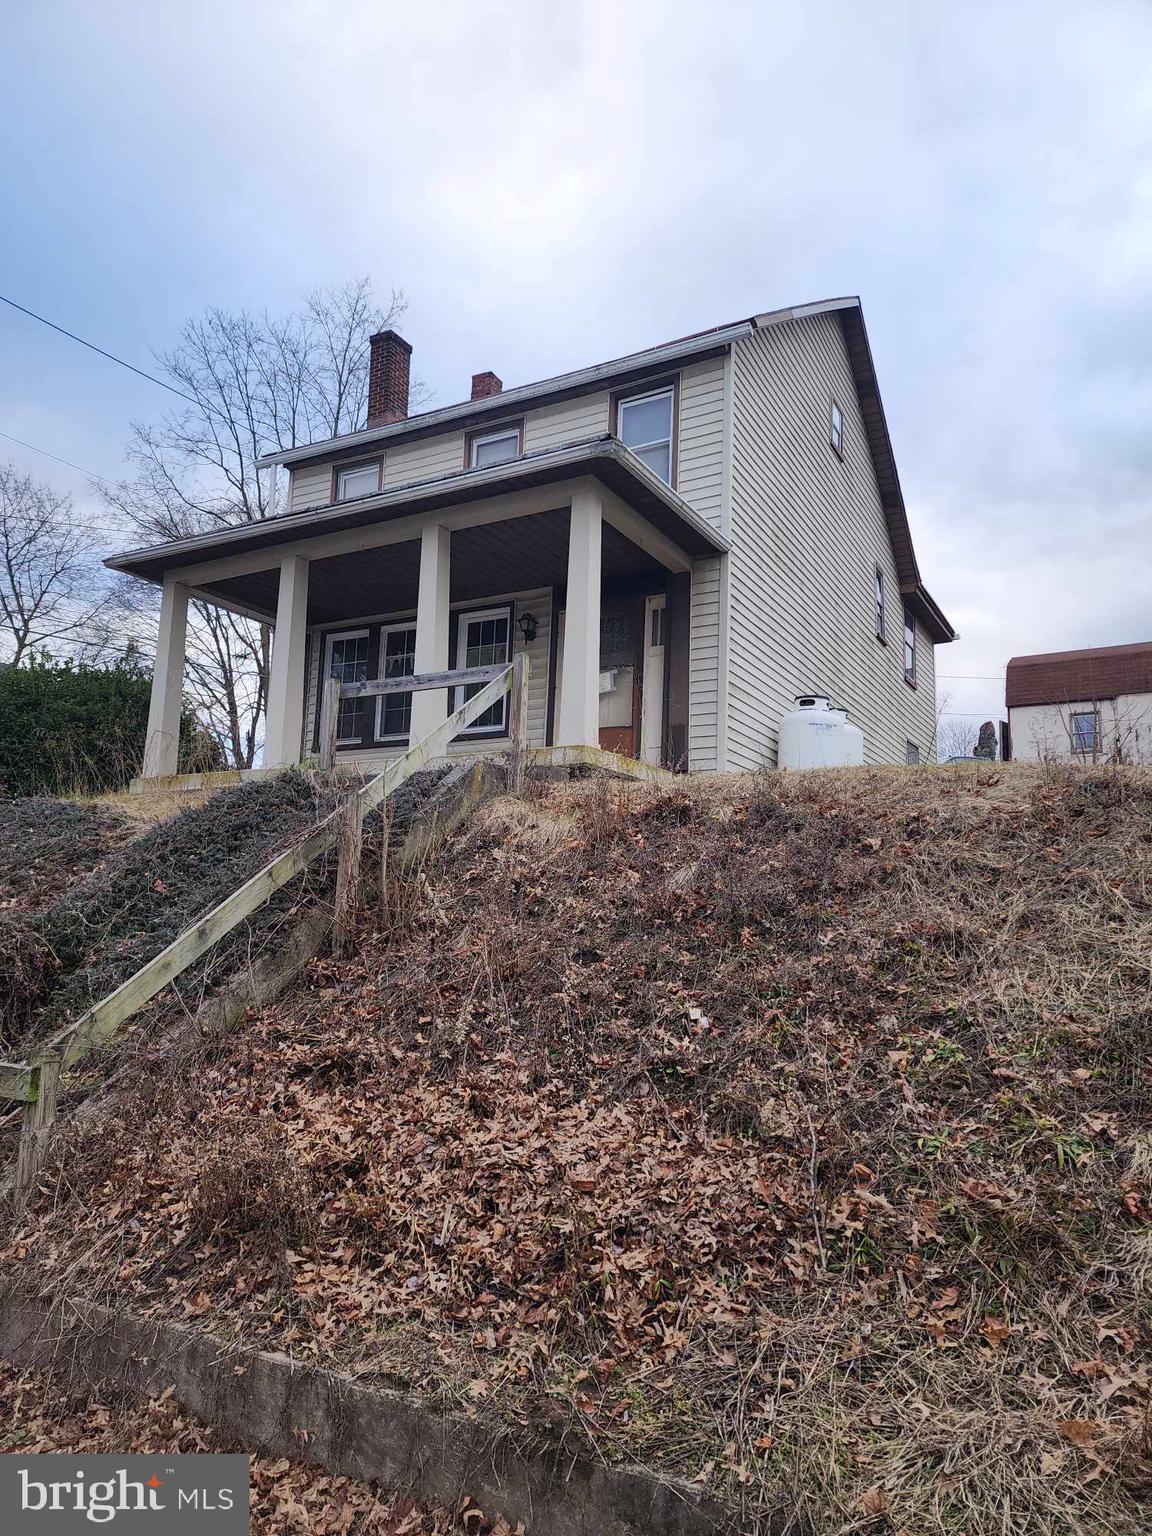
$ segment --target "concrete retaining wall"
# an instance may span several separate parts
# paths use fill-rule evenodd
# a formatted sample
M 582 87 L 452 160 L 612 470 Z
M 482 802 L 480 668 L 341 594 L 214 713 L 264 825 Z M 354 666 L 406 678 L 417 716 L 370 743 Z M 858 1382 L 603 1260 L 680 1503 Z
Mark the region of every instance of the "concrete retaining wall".
M 530 1536 L 715 1536 L 749 1529 L 732 1513 L 689 1486 L 647 1472 L 601 1466 L 570 1445 L 520 1440 L 459 1415 L 442 1415 L 413 1400 L 336 1373 L 304 1367 L 279 1353 L 240 1353 L 185 1325 L 135 1319 L 89 1303 L 52 1309 L 46 1304 L 10 1300 L 0 1308 L 0 1356 L 16 1365 L 48 1367 L 92 1386 L 114 1386 L 130 1393 L 154 1396 L 172 1386 L 175 1402 L 217 1429 L 267 1453 L 313 1462 L 333 1473 L 370 1481 L 448 1506 L 468 1493 L 487 1514 L 523 1523 Z M 755 1525 L 757 1531 L 786 1530 L 786 1520 Z

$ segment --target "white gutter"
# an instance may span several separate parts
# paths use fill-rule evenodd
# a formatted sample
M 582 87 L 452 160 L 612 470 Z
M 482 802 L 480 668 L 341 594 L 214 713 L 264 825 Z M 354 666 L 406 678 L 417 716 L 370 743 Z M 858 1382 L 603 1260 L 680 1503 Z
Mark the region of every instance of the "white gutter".
M 753 333 L 754 322 L 746 320 L 683 341 L 666 344 L 602 364 L 510 389 L 476 401 L 462 402 L 397 422 L 266 455 L 257 460 L 257 468 L 291 464 L 337 451 L 356 448 L 404 436 L 416 429 L 423 430 L 484 414 L 503 413 L 520 404 L 557 392 L 591 387 L 619 373 L 657 366 L 698 353 L 718 349 Z

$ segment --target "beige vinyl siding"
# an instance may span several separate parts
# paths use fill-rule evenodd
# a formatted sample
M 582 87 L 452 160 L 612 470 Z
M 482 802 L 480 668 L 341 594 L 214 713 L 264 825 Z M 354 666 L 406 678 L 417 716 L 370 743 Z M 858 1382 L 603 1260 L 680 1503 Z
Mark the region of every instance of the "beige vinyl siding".
M 548 666 L 552 618 L 550 589 L 531 592 L 496 595 L 482 600 L 452 605 L 453 627 L 457 613 L 514 602 L 513 653 L 527 652 L 530 660 L 527 739 L 530 746 L 545 746 L 547 730 Z M 414 611 L 389 615 L 375 615 L 310 630 L 303 749 L 306 756 L 314 751 L 319 673 L 325 633 L 414 619 Z M 394 744 L 370 752 L 338 754 L 342 763 L 377 763 L 402 754 L 407 748 Z M 452 745 L 450 755 L 507 751 L 507 741 L 466 740 Z M 537 636 L 531 644 L 526 647 L 515 621 L 529 611 L 538 621 Z
M 290 480 L 288 500 L 288 511 L 293 513 L 316 507 L 328 506 L 332 498 L 332 465 L 330 461 L 318 465 L 306 464 L 292 467 Z
M 559 446 L 569 442 L 607 433 L 609 420 L 609 397 L 607 391 L 600 391 L 530 411 L 525 415 L 524 450 L 528 452 Z
M 725 365 L 725 356 L 690 365 L 682 370 L 680 384 L 677 489 L 687 502 L 715 529 L 722 528 L 723 512 Z
M 714 771 L 720 766 L 719 751 L 720 732 L 719 725 L 723 561 L 719 558 L 694 561 L 691 596 L 689 686 L 689 767 L 691 771 Z
M 906 741 L 917 743 L 924 761 L 935 756 L 934 646 L 918 625 L 919 686 L 913 690 L 903 680 L 902 607 L 894 561 L 838 319 L 833 313 L 769 327 L 735 344 L 733 403 L 727 767 L 751 770 L 776 761 L 778 723 L 798 693 L 827 693 L 864 732 L 866 762 L 904 762 Z M 887 646 L 874 636 L 874 570 L 878 564 L 884 573 L 887 613 Z M 841 463 L 828 444 L 829 412 L 833 396 L 844 412 L 844 457 Z
M 384 458 L 384 488 L 389 489 L 414 481 L 460 471 L 464 466 L 464 432 L 460 430 L 450 433 L 398 443 L 387 447 Z

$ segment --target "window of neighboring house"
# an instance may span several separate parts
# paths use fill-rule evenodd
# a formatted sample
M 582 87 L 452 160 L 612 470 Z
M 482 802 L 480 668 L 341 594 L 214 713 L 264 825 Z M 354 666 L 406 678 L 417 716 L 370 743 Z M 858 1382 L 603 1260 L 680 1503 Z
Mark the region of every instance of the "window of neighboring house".
M 328 634 L 325 641 L 327 662 L 325 675 L 339 680 L 343 684 L 367 681 L 370 646 L 369 630 L 362 630 Z M 341 699 L 338 710 L 336 735 L 338 744 L 357 744 L 362 740 L 365 714 L 365 699 Z
M 461 669 L 470 667 L 496 665 L 509 662 L 511 654 L 511 611 L 506 608 L 461 613 L 458 617 L 456 667 Z M 507 693 L 466 728 L 465 734 L 503 731 L 506 726 Z M 481 682 L 455 689 L 455 708 L 459 708 L 486 685 Z
M 416 629 L 414 624 L 385 625 L 381 632 L 380 673 L 382 680 L 412 676 L 414 672 Z M 412 693 L 390 693 L 380 695 L 377 701 L 376 736 L 378 740 L 393 740 L 407 738 L 410 732 L 412 700 Z
M 912 686 L 916 686 L 917 680 L 916 624 L 914 615 L 906 605 L 903 612 L 904 631 L 904 671 L 905 681 Z
M 837 402 L 833 400 L 830 407 L 830 415 L 829 438 L 831 447 L 838 457 L 843 458 L 843 442 L 844 420 L 843 413 Z
M 669 386 L 656 391 L 621 399 L 617 403 L 616 435 L 662 479 L 671 485 L 674 390 Z
M 910 740 L 906 740 L 906 764 L 911 766 L 919 765 L 921 758 L 919 745 Z
M 886 623 L 884 577 L 882 570 L 878 565 L 875 569 L 875 637 L 881 641 L 886 641 Z
M 1099 744 L 1099 726 L 1098 715 L 1095 710 L 1070 713 L 1070 726 L 1073 751 L 1079 754 L 1093 755 L 1097 752 Z
M 336 501 L 343 501 L 376 493 L 380 490 L 382 463 L 378 459 L 369 463 L 363 463 L 337 471 Z
M 522 450 L 521 444 L 522 426 L 518 423 L 511 426 L 505 426 L 488 432 L 472 434 L 469 439 L 469 467 L 481 468 L 506 462 L 517 458 Z

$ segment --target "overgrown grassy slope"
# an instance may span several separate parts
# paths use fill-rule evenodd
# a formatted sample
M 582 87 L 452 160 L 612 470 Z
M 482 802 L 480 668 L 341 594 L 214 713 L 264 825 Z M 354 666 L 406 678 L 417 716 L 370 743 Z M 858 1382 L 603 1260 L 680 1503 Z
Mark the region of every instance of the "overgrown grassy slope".
M 607 784 L 531 786 L 526 801 L 501 800 L 367 919 L 353 960 L 314 966 L 307 985 L 178 1078 L 155 1077 L 74 1145 L 2 1259 L 8 1281 L 199 1319 L 205 1327 L 397 1380 L 494 1418 L 580 1431 L 605 1453 L 673 1466 L 740 1503 L 745 1531 L 781 1500 L 822 1531 L 1118 1533 L 1147 1530 L 1152 1479 L 1148 1363 L 1152 1261 L 1152 776 L 1139 772 L 1006 769 L 779 776 L 689 782 L 671 791 Z

